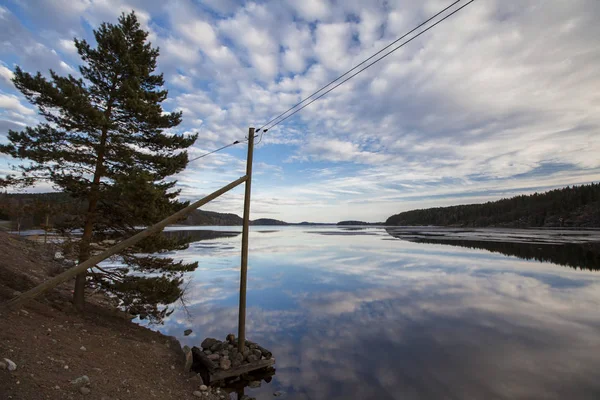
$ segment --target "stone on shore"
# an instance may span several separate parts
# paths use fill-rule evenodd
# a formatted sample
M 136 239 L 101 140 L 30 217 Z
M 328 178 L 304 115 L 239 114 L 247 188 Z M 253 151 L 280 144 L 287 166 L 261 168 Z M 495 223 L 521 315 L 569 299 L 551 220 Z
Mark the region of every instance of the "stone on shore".
M 259 349 L 255 349 L 251 351 L 251 354 L 255 355 L 258 358 L 256 359 L 260 359 L 262 357 L 262 353 Z
M 227 359 L 221 359 L 220 364 L 220 368 L 224 370 L 229 370 L 231 367 L 231 360 Z
M 88 376 L 87 375 L 83 375 L 83 376 L 77 378 L 70 382 L 72 384 L 76 386 L 84 386 L 90 384 L 90 380 Z
M 220 342 L 216 339 L 212 338 L 207 338 L 202 342 L 201 347 L 204 349 L 210 349 L 211 347 Z
M 18 368 L 17 367 L 16 363 L 11 360 L 7 358 L 4 358 L 4 363 L 7 365 L 4 367 L 10 371 L 14 371 Z
M 184 336 L 188 336 L 193 332 L 192 329 L 186 329 L 184 332 Z

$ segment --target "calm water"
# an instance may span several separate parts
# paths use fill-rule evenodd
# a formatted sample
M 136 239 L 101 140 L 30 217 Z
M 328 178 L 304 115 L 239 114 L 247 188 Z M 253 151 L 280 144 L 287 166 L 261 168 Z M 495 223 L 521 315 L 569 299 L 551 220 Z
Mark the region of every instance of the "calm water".
M 597 243 L 587 243 L 599 239 L 597 232 L 571 233 L 569 237 L 548 231 L 533 235 L 530 231 L 424 231 L 371 228 L 355 230 L 332 227 L 255 227 L 250 236 L 247 337 L 272 350 L 277 361 L 273 382 L 244 392 L 259 399 L 272 399 L 275 391 L 283 392 L 283 399 L 600 399 L 600 261 Z M 199 269 L 190 275 L 186 298 L 189 315 L 179 308 L 158 330 L 177 337 L 183 344 L 198 345 L 206 337 L 224 338 L 229 332 L 237 333 L 240 248 L 241 235 L 234 233 L 213 240 L 208 233 L 191 232 L 194 241 L 188 250 L 175 253 L 177 259 L 199 261 Z M 239 233 L 239 228 L 211 228 Z M 193 334 L 184 338 L 183 330 L 193 328 Z

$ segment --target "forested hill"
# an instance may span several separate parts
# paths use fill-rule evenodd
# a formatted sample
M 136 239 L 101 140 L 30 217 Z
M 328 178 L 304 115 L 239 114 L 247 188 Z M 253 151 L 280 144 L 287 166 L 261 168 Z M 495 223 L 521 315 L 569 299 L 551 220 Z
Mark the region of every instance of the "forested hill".
M 488 226 L 505 227 L 600 227 L 600 183 L 587 185 L 568 187 L 530 195 L 522 195 L 507 199 L 486 203 L 414 210 L 400 213 L 392 216 L 386 221 L 386 225 L 405 226 L 415 226 L 422 225 L 484 227 Z

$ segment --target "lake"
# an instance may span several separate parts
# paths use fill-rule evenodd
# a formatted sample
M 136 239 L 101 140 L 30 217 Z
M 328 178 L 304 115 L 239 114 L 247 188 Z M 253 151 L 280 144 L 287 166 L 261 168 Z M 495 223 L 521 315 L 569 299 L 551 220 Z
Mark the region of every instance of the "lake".
M 354 228 L 330 226 L 310 227 L 289 226 L 281 227 L 251 227 L 247 303 L 247 337 L 274 352 L 276 373 L 270 383 L 262 382 L 261 388 L 245 389 L 245 394 L 260 399 L 271 399 L 276 391 L 285 399 L 600 399 L 600 235 L 599 231 L 474 230 L 421 228 Z M 169 228 L 193 240 L 188 250 L 171 253 L 177 259 L 200 262 L 197 270 L 188 276 L 185 299 L 187 311 L 180 307 L 156 329 L 178 338 L 182 344 L 197 345 L 207 336 L 223 340 L 228 333 L 237 333 L 241 227 Z M 182 333 L 189 327 L 194 331 L 187 337 Z

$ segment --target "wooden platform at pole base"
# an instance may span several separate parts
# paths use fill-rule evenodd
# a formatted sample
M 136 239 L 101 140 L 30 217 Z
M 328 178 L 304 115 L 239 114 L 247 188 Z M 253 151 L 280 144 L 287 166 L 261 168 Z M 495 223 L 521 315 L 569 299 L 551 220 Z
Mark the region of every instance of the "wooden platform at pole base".
M 225 380 L 225 379 L 237 377 L 252 372 L 271 367 L 276 363 L 274 358 L 259 360 L 236 367 L 232 367 L 226 370 L 220 369 L 218 364 L 209 359 L 199 347 L 194 346 L 191 350 L 192 356 L 193 358 L 191 370 L 200 374 L 205 384 L 209 385 L 212 383 Z

